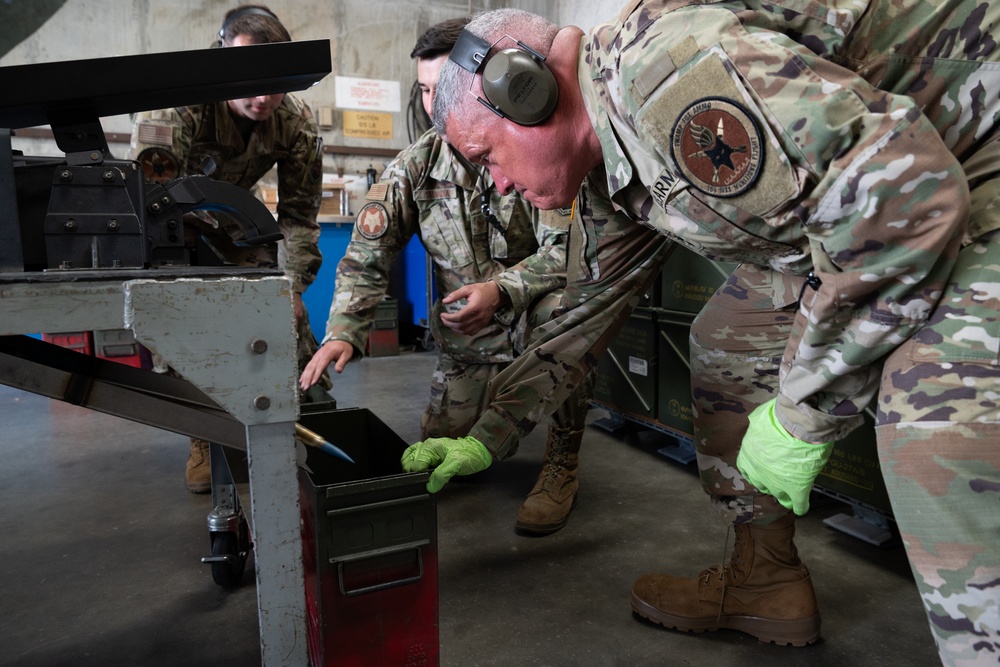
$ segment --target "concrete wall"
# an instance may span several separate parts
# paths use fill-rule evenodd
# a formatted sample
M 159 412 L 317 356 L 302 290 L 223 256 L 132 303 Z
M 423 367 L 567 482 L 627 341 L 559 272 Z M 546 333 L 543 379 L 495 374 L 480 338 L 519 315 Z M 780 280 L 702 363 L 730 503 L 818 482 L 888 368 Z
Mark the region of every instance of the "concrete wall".
M 418 36 L 431 25 L 443 20 L 499 7 L 515 7 L 539 13 L 558 23 L 558 3 L 544 0 L 273 0 L 264 1 L 282 20 L 295 40 L 331 39 L 333 73 L 311 89 L 300 93 L 316 111 L 319 107 L 334 107 L 334 128 L 323 131 L 324 143 L 339 150 L 325 157 L 325 171 L 357 177 L 351 192 L 352 200 L 363 196 L 365 171 L 370 164 L 379 170 L 391 158 L 386 155 L 364 155 L 364 149 L 377 149 L 389 155 L 411 143 L 407 136 L 406 105 L 417 68 L 408 55 Z M 5 37 L 0 43 L 0 67 L 34 63 L 208 48 L 215 40 L 223 15 L 236 4 L 229 0 L 4 0 L 0 2 L 0 19 Z M 336 108 L 334 75 L 399 81 L 402 111 L 392 114 L 392 140 L 345 138 L 341 127 L 342 111 Z M 30 155 L 59 155 L 58 151 L 50 141 L 14 137 L 14 147 Z M 101 119 L 106 133 L 129 134 L 131 122 L 126 115 Z M 113 142 L 110 149 L 118 158 L 127 155 L 128 145 Z M 16 96 L 16 91 L 6 90 L 4 96 Z
M 575 25 L 583 29 L 588 30 L 598 24 L 605 23 L 616 17 L 627 0 L 559 0 L 559 14 L 558 18 L 561 25 Z
M 507 6 L 537 12 L 562 25 L 573 24 L 588 29 L 615 16 L 625 0 L 270 0 L 265 2 L 281 19 L 296 40 L 330 39 L 334 72 L 312 88 L 299 94 L 317 111 L 321 107 L 333 108 L 334 128 L 322 131 L 325 144 L 336 149 L 325 156 L 325 171 L 355 179 L 349 189 L 352 205 L 363 197 L 365 185 L 364 171 L 371 165 L 380 171 L 395 152 L 409 144 L 406 107 L 416 72 L 409 53 L 417 37 L 432 24 L 449 18 Z M 223 15 L 235 4 L 232 0 L 0 0 L 0 25 L 4 26 L 0 43 L 0 67 L 32 63 L 208 48 L 214 41 Z M 399 82 L 402 110 L 392 115 L 393 138 L 388 140 L 344 137 L 341 110 L 336 108 L 335 75 Z M 60 153 L 49 140 L 14 137 L 14 147 L 30 155 L 56 155 Z M 126 115 L 101 119 L 106 133 L 113 137 L 130 133 L 130 120 Z M 128 145 L 112 142 L 111 150 L 118 158 L 127 155 Z M 5 90 L 5 96 L 15 96 L 17 91 Z

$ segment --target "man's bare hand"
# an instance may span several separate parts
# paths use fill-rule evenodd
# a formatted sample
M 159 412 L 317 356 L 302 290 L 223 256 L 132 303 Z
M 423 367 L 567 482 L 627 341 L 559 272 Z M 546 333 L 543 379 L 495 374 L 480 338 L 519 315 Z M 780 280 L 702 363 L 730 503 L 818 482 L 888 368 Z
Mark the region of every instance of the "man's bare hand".
M 332 340 L 323 345 L 312 358 L 307 365 L 299 379 L 299 386 L 303 391 L 307 390 L 318 382 L 324 372 L 330 364 L 335 364 L 334 370 L 340 374 L 353 356 L 354 352 L 353 345 L 345 341 L 337 340 Z

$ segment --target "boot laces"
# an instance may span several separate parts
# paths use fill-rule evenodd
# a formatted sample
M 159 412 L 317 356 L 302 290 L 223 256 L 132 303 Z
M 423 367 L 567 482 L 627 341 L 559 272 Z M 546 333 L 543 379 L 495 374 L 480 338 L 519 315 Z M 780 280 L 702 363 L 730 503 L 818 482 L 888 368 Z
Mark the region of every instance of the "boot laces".
M 561 475 L 562 471 L 567 468 L 568 459 L 567 452 L 563 449 L 559 449 L 553 448 L 553 450 L 545 462 L 543 488 L 550 489 Z
M 745 562 L 734 544 L 734 551 L 727 561 L 728 541 L 732 526 L 728 526 L 720 565 L 713 565 L 702 572 L 703 584 L 709 584 L 715 577 L 721 586 L 717 616 L 717 622 L 722 618 L 728 583 L 734 576 L 734 570 L 745 565 Z

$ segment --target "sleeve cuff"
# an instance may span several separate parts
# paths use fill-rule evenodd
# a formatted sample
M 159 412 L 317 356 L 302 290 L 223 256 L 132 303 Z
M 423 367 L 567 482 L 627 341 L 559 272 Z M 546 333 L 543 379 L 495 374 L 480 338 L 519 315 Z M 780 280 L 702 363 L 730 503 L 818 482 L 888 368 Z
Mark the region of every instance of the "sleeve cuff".
M 495 460 L 502 460 L 512 455 L 516 450 L 519 443 L 519 437 L 514 425 L 505 419 L 492 409 L 487 409 L 472 428 L 469 435 L 484 445 Z
M 495 312 L 493 317 L 497 322 L 506 327 L 510 327 L 517 316 L 510 294 L 506 288 L 498 280 L 490 280 L 497 285 L 500 297 L 500 304 Z
M 840 440 L 864 422 L 863 414 L 843 416 L 830 415 L 803 404 L 792 403 L 787 397 L 778 394 L 775 407 L 775 416 L 780 424 L 792 436 L 802 441 L 814 444 L 823 444 Z

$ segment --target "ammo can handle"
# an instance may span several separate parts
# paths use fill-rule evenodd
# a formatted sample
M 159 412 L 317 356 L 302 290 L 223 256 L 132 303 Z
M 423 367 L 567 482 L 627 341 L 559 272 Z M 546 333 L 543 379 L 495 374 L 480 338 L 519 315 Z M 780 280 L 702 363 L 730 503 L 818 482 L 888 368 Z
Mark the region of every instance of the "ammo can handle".
M 423 577 L 424 571 L 422 559 L 422 546 L 429 544 L 429 539 L 416 543 L 411 543 L 392 548 L 378 550 L 337 559 L 339 591 L 346 597 L 352 597 L 376 592 L 395 587 L 417 582 Z M 415 549 L 417 556 L 418 572 L 415 576 L 403 578 L 366 587 L 355 589 L 349 591 L 345 589 L 344 578 L 344 564 L 379 556 L 401 553 L 411 549 Z

